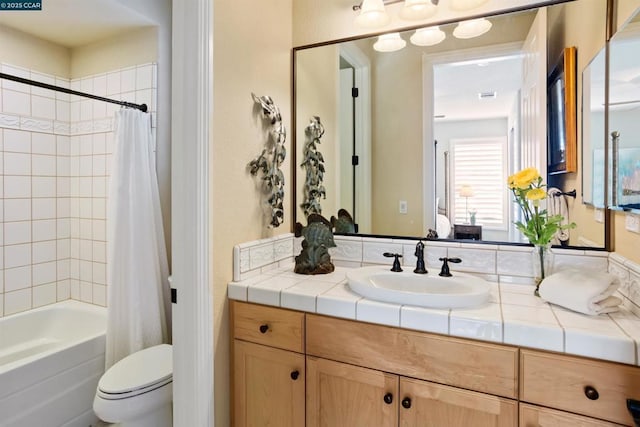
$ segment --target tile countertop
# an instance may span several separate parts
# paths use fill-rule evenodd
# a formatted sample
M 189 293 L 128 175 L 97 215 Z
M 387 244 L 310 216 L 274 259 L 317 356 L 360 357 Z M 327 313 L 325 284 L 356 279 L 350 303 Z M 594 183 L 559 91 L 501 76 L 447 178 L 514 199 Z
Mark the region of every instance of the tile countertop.
M 473 339 L 560 352 L 635 365 L 640 364 L 640 318 L 621 306 L 621 311 L 607 315 L 591 316 L 580 314 L 546 302 L 534 296 L 532 286 L 491 282 L 491 296 L 489 302 L 482 306 L 466 309 L 433 309 L 373 301 L 362 297 L 349 289 L 346 280 L 348 268 L 338 267 L 331 274 L 311 276 L 295 274 L 292 265 L 277 268 L 241 281 L 228 283 L 228 295 L 230 299 L 379 324 Z

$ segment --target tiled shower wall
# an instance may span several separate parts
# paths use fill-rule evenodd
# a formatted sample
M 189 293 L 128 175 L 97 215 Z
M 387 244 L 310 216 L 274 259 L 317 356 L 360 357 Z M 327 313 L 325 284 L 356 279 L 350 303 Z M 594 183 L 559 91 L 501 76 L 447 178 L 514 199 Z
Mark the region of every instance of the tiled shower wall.
M 0 79 L 0 229 L 0 317 L 70 298 L 106 306 L 106 216 L 109 173 L 113 146 L 112 119 L 118 105 L 25 85 Z M 156 64 L 146 64 L 73 80 L 46 75 L 3 63 L 0 68 L 5 73 L 115 99 L 148 104 L 155 132 L 156 78 Z

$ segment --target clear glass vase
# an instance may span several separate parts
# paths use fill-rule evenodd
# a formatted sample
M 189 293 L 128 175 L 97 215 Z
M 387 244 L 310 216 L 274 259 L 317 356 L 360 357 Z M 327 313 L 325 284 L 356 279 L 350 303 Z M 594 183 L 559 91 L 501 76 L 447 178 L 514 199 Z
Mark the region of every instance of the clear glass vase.
M 532 253 L 532 259 L 533 275 L 536 286 L 534 294 L 539 297 L 539 286 L 543 279 L 553 273 L 554 255 L 551 249 L 551 243 L 544 245 L 534 245 Z

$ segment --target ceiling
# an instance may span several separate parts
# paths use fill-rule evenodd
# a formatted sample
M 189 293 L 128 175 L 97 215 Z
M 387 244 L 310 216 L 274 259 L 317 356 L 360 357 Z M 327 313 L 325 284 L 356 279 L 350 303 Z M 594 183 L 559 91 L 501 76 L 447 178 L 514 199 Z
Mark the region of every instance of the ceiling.
M 112 37 L 120 33 L 147 26 L 154 25 L 152 21 L 124 5 L 118 0 L 43 0 L 41 11 L 0 11 L 0 24 L 54 43 L 58 45 L 70 48 L 78 47 Z

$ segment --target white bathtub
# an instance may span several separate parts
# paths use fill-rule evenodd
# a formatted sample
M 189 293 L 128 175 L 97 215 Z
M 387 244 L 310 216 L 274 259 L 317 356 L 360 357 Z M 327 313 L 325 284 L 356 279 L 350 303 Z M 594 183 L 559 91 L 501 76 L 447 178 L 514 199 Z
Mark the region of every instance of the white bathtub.
M 98 381 L 104 371 L 105 336 L 106 326 L 106 308 L 69 300 L 28 311 L 0 318 L 0 427 L 59 427 L 87 427 L 96 424 L 97 420 L 91 408 Z

